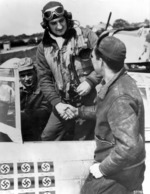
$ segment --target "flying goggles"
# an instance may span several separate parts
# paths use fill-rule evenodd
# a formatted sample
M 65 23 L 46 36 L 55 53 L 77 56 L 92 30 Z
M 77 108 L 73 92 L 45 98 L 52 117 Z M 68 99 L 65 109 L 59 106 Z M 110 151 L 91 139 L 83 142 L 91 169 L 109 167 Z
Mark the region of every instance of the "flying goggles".
M 47 20 L 51 20 L 53 17 L 53 15 L 60 16 L 62 16 L 64 13 L 64 8 L 61 6 L 56 6 L 58 7 L 54 7 L 47 10 L 43 13 L 44 18 Z

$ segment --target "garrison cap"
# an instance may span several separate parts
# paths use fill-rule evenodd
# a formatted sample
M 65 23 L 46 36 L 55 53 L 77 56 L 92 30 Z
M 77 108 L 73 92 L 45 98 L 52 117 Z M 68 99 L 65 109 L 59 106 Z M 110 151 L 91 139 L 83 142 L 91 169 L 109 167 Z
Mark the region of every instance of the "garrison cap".
M 101 57 L 107 58 L 117 63 L 123 63 L 126 57 L 126 47 L 124 43 L 119 39 L 113 36 L 108 36 L 104 38 L 100 41 L 99 45 L 97 45 L 97 49 L 100 53 L 102 55 Z

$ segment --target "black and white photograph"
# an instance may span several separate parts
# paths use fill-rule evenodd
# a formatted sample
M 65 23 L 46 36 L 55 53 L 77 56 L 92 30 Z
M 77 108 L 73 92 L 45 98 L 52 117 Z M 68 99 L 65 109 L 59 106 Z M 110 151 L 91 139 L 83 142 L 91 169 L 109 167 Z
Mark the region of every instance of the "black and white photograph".
M 0 0 L 0 156 L 0 194 L 149 194 L 150 164 L 150 122 L 149 118 L 150 112 L 150 0 L 144 0 L 48 0 Z

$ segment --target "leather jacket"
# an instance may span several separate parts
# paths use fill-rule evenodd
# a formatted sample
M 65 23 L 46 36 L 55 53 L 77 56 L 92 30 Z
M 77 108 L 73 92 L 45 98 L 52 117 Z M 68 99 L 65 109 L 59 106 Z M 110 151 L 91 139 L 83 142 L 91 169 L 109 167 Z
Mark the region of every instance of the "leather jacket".
M 117 181 L 125 186 L 130 190 L 134 190 L 138 184 L 143 182 L 144 176 L 145 164 L 144 166 L 145 152 L 145 141 L 144 132 L 145 128 L 144 119 L 144 110 L 143 101 L 139 91 L 134 80 L 128 75 L 123 68 L 112 80 L 101 88 L 98 94 L 97 99 L 97 105 L 93 107 L 84 107 L 80 108 L 79 113 L 81 117 L 86 118 L 91 118 L 96 119 L 95 136 L 96 144 L 96 148 L 94 157 L 96 162 L 100 162 L 100 170 L 106 178 L 113 179 Z
M 36 111 L 44 111 L 48 113 L 49 115 L 51 111 L 51 106 L 49 102 L 47 101 L 42 92 L 39 86 L 37 85 L 35 85 L 33 89 L 29 92 L 25 89 L 20 89 L 21 106 L 21 110 L 24 111 L 30 112 L 34 111 L 38 112 Z
M 70 31 L 69 35 L 64 41 L 64 43 L 61 50 L 60 50 L 56 41 L 52 38 L 48 32 L 49 31 L 45 31 L 44 36 L 42 41 L 39 45 L 37 49 L 36 60 L 37 58 L 37 69 L 38 77 L 40 84 L 42 90 L 44 94 L 53 107 L 58 103 L 63 101 L 62 97 L 62 93 L 66 93 L 67 88 L 70 88 L 70 78 L 71 74 L 67 73 L 66 69 L 61 72 L 62 70 L 62 64 L 68 67 L 70 63 L 70 55 L 73 55 L 69 52 L 73 49 L 70 49 L 73 41 L 72 42 L 73 38 L 77 43 L 79 37 L 75 29 L 73 28 L 74 29 L 70 29 Z M 91 59 L 89 58 L 88 60 L 84 60 L 85 54 L 82 61 L 80 54 L 75 52 L 74 55 L 74 62 L 76 71 L 81 82 L 85 80 L 89 83 L 92 88 L 96 88 L 95 87 L 99 82 L 100 78 L 96 76 Z M 85 40 L 87 40 L 87 45 L 86 45 L 88 49 L 85 51 L 88 51 L 93 49 L 96 43 L 97 39 L 97 37 L 95 33 L 88 29 L 87 29 L 82 28 L 81 31 L 83 35 Z M 62 57 L 62 53 L 64 57 L 62 62 L 60 61 Z M 62 77 L 63 72 L 66 76 Z M 66 87 L 65 84 L 69 84 Z

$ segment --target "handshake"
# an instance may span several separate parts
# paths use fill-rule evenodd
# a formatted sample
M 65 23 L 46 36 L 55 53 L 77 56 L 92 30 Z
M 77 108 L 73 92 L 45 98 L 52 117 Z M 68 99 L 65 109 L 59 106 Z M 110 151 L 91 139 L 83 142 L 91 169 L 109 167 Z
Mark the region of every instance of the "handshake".
M 78 114 L 78 108 L 74 107 L 71 105 L 70 104 L 58 103 L 55 107 L 57 111 L 61 118 L 63 118 L 65 120 L 72 119 L 78 116 L 79 112 Z
M 55 107 L 58 113 L 61 117 L 62 118 L 65 120 L 72 119 L 78 116 L 79 115 L 79 111 L 78 108 L 75 107 L 69 104 L 65 104 L 60 102 L 61 103 L 58 103 Z M 76 93 L 77 91 L 78 95 L 82 97 L 82 96 L 86 96 L 91 90 L 91 86 L 90 85 L 87 81 L 83 81 L 77 88 Z

